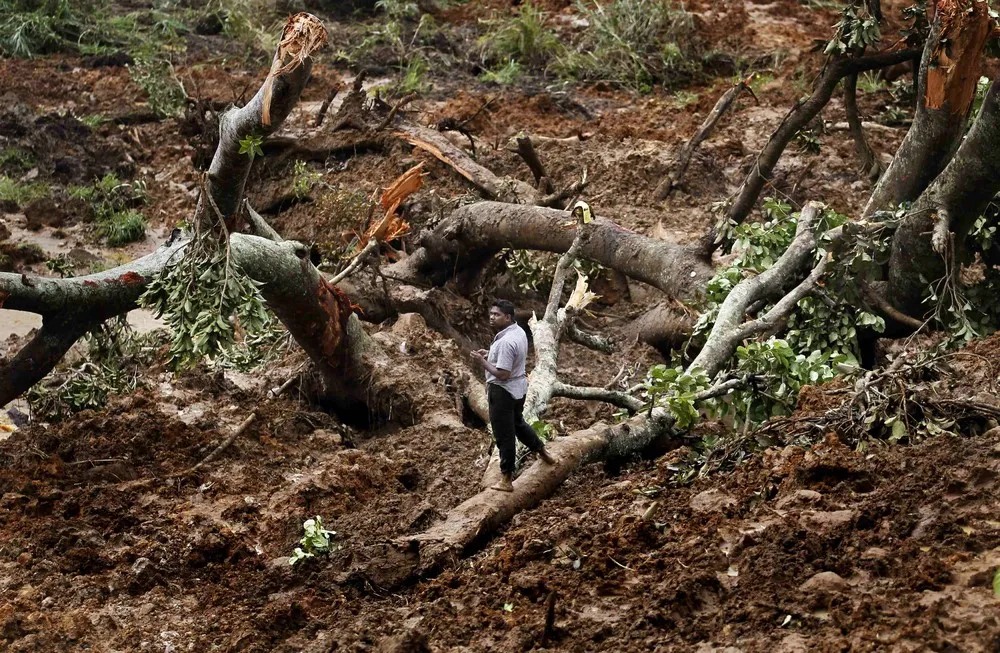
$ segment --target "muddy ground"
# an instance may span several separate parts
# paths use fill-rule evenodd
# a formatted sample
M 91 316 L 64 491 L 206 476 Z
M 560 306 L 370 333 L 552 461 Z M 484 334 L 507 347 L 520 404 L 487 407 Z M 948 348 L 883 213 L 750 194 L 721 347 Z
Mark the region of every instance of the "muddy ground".
M 414 583 L 383 545 L 400 536 L 419 532 L 477 490 L 491 440 L 459 399 L 462 377 L 471 373 L 455 344 L 408 315 L 394 324 L 368 325 L 380 343 L 411 371 L 406 385 L 422 389 L 417 425 L 347 426 L 292 392 L 273 400 L 267 394 L 297 373 L 305 357 L 294 351 L 250 375 L 197 369 L 175 376 L 159 362 L 145 372 L 141 390 L 56 424 L 28 424 L 0 443 L 0 650 L 19 651 L 508 651 L 547 650 L 808 651 L 1000 651 L 1000 604 L 991 587 L 1000 559 L 1000 436 L 996 429 L 928 440 L 917 445 L 852 451 L 831 431 L 818 446 L 773 448 L 732 472 L 678 487 L 670 481 L 674 456 L 585 467 L 539 508 L 525 513 L 438 576 Z M 749 60 L 779 53 L 755 90 L 759 103 L 744 97 L 697 153 L 680 190 L 661 206 L 650 199 L 677 151 L 734 79 L 728 72 L 643 96 L 602 83 L 551 89 L 547 80 L 531 77 L 512 89 L 486 85 L 465 69 L 429 73 L 431 86 L 411 107 L 411 120 L 470 119 L 483 166 L 531 182 L 530 173 L 502 144 L 520 130 L 548 138 L 537 149 L 555 178 L 568 183 L 588 170 L 592 206 L 630 229 L 672 240 L 693 241 L 714 221 L 710 206 L 734 192 L 758 149 L 819 68 L 812 40 L 826 38 L 837 16 L 820 2 L 689 2 L 709 45 Z M 146 251 L 193 209 L 204 154 L 213 148 L 211 116 L 85 125 L 77 117 L 143 115 L 147 99 L 122 65 L 94 67 L 78 56 L 61 54 L 30 60 L 0 59 L 0 137 L 33 154 L 33 178 L 53 184 L 58 212 L 6 206 L 7 244 L 39 243 L 48 257 L 80 250 L 113 263 Z M 430 174 L 409 210 L 415 229 L 474 191 L 442 163 L 389 138 L 377 148 L 318 156 L 345 137 L 312 126 L 322 101 L 356 74 L 329 54 L 319 57 L 311 83 L 282 133 L 308 149 L 269 151 L 248 191 L 282 233 L 335 252 L 359 225 L 358 203 L 420 160 Z M 793 143 L 780 163 L 771 192 L 794 203 L 817 199 L 856 215 L 871 188 L 860 176 L 839 99 L 833 99 L 814 135 L 820 148 Z M 95 241 L 81 210 L 58 190 L 110 172 L 148 184 L 150 236 L 124 252 Z M 267 68 L 216 55 L 224 46 L 203 38 L 176 67 L 190 94 L 221 108 L 262 79 Z M 655 363 L 659 355 L 642 346 L 605 356 L 568 343 L 560 354 L 560 371 L 566 381 L 603 386 L 624 362 Z M 306 519 L 316 514 L 336 533 L 334 554 L 293 567 L 287 563 Z M 590 326 L 610 331 L 660 299 L 654 291 L 631 283 L 627 293 L 601 307 Z M 556 400 L 548 419 L 563 434 L 613 415 L 602 405 Z M 1000 349 L 995 338 L 980 343 L 956 376 L 995 382 Z M 509 6 L 504 2 L 454 4 L 437 18 L 462 30 Z M 217 460 L 193 475 L 177 475 L 202 460 L 256 407 L 262 417 Z M 289 201 L 294 160 L 303 158 L 324 183 L 302 201 Z M 887 119 L 868 131 L 877 152 L 892 153 L 906 129 Z M 860 96 L 866 120 L 882 116 L 892 101 L 884 87 Z M 466 332 L 482 338 L 481 316 L 451 316 Z M 329 22 L 332 35 L 355 35 L 357 27 L 343 17 Z M 15 260 L 18 270 L 51 274 L 42 260 Z M 393 80 L 399 72 L 376 67 L 369 86 Z M 551 12 L 569 15 L 571 2 L 542 2 Z M 61 216 L 52 224 L 28 220 L 33 214 Z M 538 296 L 521 298 L 522 306 L 539 308 Z

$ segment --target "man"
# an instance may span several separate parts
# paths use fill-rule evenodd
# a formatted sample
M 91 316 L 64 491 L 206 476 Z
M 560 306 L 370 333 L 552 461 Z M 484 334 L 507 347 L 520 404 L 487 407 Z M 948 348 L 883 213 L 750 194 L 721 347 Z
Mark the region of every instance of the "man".
M 522 414 L 527 390 L 525 367 L 528 345 L 525 332 L 514 320 L 515 309 L 512 302 L 505 300 L 496 300 L 491 307 L 489 314 L 490 325 L 498 332 L 489 350 L 481 349 L 471 353 L 472 357 L 486 372 L 490 420 L 500 456 L 502 479 L 493 489 L 512 493 L 516 448 L 515 437 L 531 450 L 537 453 L 540 459 L 549 465 L 555 462 L 534 430 L 524 419 Z

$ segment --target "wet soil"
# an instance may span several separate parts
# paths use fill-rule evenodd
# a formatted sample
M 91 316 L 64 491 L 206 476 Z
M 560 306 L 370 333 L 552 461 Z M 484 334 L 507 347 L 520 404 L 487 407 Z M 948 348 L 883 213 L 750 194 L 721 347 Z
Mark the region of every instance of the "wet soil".
M 399 388 L 421 398 L 418 424 L 359 431 L 314 407 L 296 389 L 276 400 L 267 393 L 295 375 L 305 357 L 295 352 L 253 375 L 197 369 L 176 376 L 154 365 L 139 391 L 55 425 L 29 424 L 0 441 L 0 650 L 21 651 L 518 651 L 537 650 L 802 651 L 992 651 L 1000 649 L 1000 603 L 990 587 L 1000 560 L 1000 435 L 995 430 L 855 453 L 831 434 L 816 447 L 771 449 L 734 471 L 679 488 L 669 483 L 674 456 L 582 468 L 552 497 L 435 577 L 417 582 L 389 541 L 421 531 L 478 489 L 491 438 L 460 398 L 470 370 L 455 344 L 408 316 L 392 324 L 368 326 L 402 373 Z M 431 89 L 408 107 L 408 118 L 430 126 L 447 117 L 468 122 L 479 162 L 499 174 L 534 181 L 506 142 L 520 130 L 543 138 L 536 148 L 553 178 L 568 184 L 587 172 L 593 209 L 636 231 L 681 242 L 695 241 L 716 220 L 710 205 L 733 194 L 763 143 L 820 68 L 811 40 L 827 37 L 836 15 L 792 0 L 731 2 L 690 1 L 705 43 L 753 62 L 780 53 L 755 90 L 760 102 L 743 97 L 698 151 L 679 190 L 659 206 L 650 199 L 681 146 L 733 80 L 730 73 L 698 80 L 681 99 L 674 90 L 638 95 L 601 84 L 554 90 L 537 78 L 509 90 L 486 85 L 463 72 L 430 77 Z M 2 145 L 26 150 L 35 163 L 26 169 L 2 171 L 50 183 L 59 202 L 69 184 L 85 184 L 108 172 L 147 183 L 151 238 L 123 252 L 103 251 L 71 210 L 59 224 L 31 224 L 24 206 L 2 207 L 7 245 L 38 244 L 48 256 L 79 249 L 113 262 L 149 251 L 178 222 L 190 216 L 213 137 L 213 113 L 258 85 L 267 69 L 219 60 L 206 40 L 176 70 L 202 109 L 183 118 L 86 126 L 84 115 L 120 117 L 149 111 L 145 97 L 123 66 L 92 67 L 72 56 L 0 61 Z M 251 180 L 248 195 L 283 234 L 335 250 L 364 225 L 367 199 L 419 161 L 429 174 L 408 209 L 415 231 L 474 193 L 452 169 L 390 137 L 357 151 L 340 147 L 358 135 L 313 126 L 320 103 L 355 74 L 321 57 L 299 106 Z M 819 198 L 844 213 L 857 214 L 870 189 L 859 177 L 840 99 L 832 100 L 814 134 L 820 150 L 794 142 L 783 157 L 768 192 L 793 203 Z M 605 356 L 568 343 L 560 352 L 560 372 L 568 382 L 604 386 L 627 361 L 646 366 L 661 359 L 648 347 Z M 954 392 L 973 395 L 995 382 L 999 361 L 995 339 L 971 345 Z M 629 297 L 604 305 L 588 321 L 596 329 L 617 329 L 661 298 L 635 284 Z M 306 518 L 321 514 L 338 549 L 328 557 L 288 565 Z M 611 407 L 556 399 L 547 418 L 560 435 L 612 417 Z M 438 17 L 468 31 L 479 19 L 516 11 L 509 2 L 454 3 Z M 214 462 L 187 474 L 256 408 L 260 418 Z M 893 152 L 906 128 L 883 126 L 868 132 L 877 152 Z M 882 87 L 858 98 L 866 121 L 879 115 L 891 100 Z M 319 177 L 308 193 L 291 201 L 296 159 Z M 464 314 L 454 322 L 475 339 L 484 337 L 484 325 Z M 19 271 L 47 273 L 44 262 L 16 260 Z M 538 4 L 567 16 L 573 3 L 553 0 Z M 521 300 L 522 308 L 542 308 L 537 297 Z M 13 322 L 0 310 L 0 335 Z

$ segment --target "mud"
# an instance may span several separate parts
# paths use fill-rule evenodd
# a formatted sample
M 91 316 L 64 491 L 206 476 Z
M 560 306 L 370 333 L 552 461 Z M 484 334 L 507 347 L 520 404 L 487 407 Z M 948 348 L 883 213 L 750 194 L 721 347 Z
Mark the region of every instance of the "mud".
M 255 373 L 146 370 L 142 390 L 57 424 L 31 424 L 0 442 L 0 649 L 12 651 L 402 651 L 653 650 L 690 651 L 997 650 L 1000 646 L 1000 603 L 990 587 L 1000 560 L 1000 435 L 995 430 L 855 453 L 831 434 L 815 448 L 771 448 L 735 471 L 675 488 L 670 469 L 682 452 L 653 461 L 627 460 L 580 470 L 552 497 L 431 579 L 414 580 L 409 555 L 390 545 L 401 536 L 418 533 L 477 491 L 491 438 L 461 399 L 472 371 L 454 343 L 429 330 L 413 315 L 369 328 L 399 369 L 396 390 L 420 400 L 416 426 L 350 427 L 308 403 L 305 380 L 277 400 L 268 393 L 297 375 L 305 357 L 298 351 Z M 640 96 L 603 84 L 557 88 L 537 77 L 509 90 L 483 84 L 464 67 L 429 76 L 430 89 L 408 107 L 407 118 L 428 125 L 467 118 L 479 164 L 532 184 L 531 174 L 506 143 L 521 130 L 539 138 L 537 151 L 552 177 L 563 185 L 589 174 L 588 200 L 596 212 L 649 235 L 684 242 L 696 241 L 716 219 L 710 205 L 733 194 L 755 155 L 821 65 L 811 40 L 827 37 L 836 15 L 795 1 L 693 2 L 702 41 L 720 52 L 718 74 L 686 88 Z M 3 206 L 7 245 L 38 244 L 47 258 L 81 249 L 111 263 L 150 251 L 175 223 L 190 217 L 212 148 L 217 112 L 254 90 L 267 68 L 238 62 L 219 36 L 191 36 L 188 56 L 176 69 L 198 108 L 177 119 L 86 125 L 80 117 L 148 114 L 146 98 L 117 59 L 101 63 L 63 56 L 1 61 L 0 145 L 30 153 L 30 165 L 9 158 L 0 172 L 19 178 L 28 174 L 53 186 L 55 206 Z M 363 227 L 368 199 L 417 162 L 425 162 L 426 183 L 404 209 L 416 232 L 474 193 L 453 170 L 391 137 L 354 151 L 344 145 L 365 140 L 349 130 L 333 132 L 313 123 L 320 104 L 356 74 L 322 55 L 302 101 L 250 180 L 249 198 L 283 234 L 335 251 Z M 833 100 L 814 129 L 819 152 L 792 144 L 765 193 L 796 203 L 819 198 L 844 213 L 857 213 L 870 190 L 858 172 L 839 99 Z M 110 172 L 147 182 L 151 238 L 122 252 L 100 251 L 87 237 L 79 207 L 64 210 L 65 189 Z M 658 206 L 650 198 L 682 145 L 735 78 L 734 61 L 755 62 L 759 103 L 743 97 L 695 155 L 679 190 Z M 560 352 L 560 374 L 566 382 L 603 386 L 628 362 L 644 368 L 663 359 L 641 345 L 607 356 L 567 343 Z M 988 339 L 955 356 L 953 394 L 992 393 L 1000 366 L 996 339 Z M 634 283 L 586 317 L 591 328 L 617 330 L 663 298 Z M 557 399 L 546 418 L 559 436 L 614 416 L 607 406 Z M 331 556 L 288 565 L 304 520 L 318 514 L 336 534 Z M 437 16 L 467 38 L 484 18 L 518 11 L 508 2 L 453 3 Z M 480 346 L 487 345 L 479 295 L 460 304 L 452 322 Z M 216 461 L 188 474 L 255 409 L 260 417 Z M 887 126 L 867 133 L 877 152 L 893 152 L 906 130 Z M 0 339 L 12 350 L 27 325 L 0 310 Z M 292 174 L 298 159 L 319 179 L 304 197 L 294 197 Z M 866 121 L 889 104 L 888 90 L 879 88 L 858 98 Z M 803 395 L 804 412 L 832 407 L 820 388 Z M 565 18 L 573 3 L 548 0 L 538 4 Z M 43 262 L 18 261 L 18 270 L 49 274 Z M 351 36 L 358 28 L 344 19 L 330 33 Z M 536 297 L 521 300 L 521 309 L 542 309 Z

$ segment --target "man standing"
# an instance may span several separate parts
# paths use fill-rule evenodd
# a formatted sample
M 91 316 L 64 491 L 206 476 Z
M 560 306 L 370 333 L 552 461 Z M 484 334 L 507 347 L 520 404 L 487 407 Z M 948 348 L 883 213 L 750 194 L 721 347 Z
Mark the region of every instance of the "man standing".
M 524 419 L 522 414 L 527 390 L 525 367 L 528 345 L 525 331 L 514 321 L 515 308 L 512 302 L 505 300 L 496 300 L 491 307 L 489 314 L 490 325 L 499 332 L 488 350 L 483 349 L 471 352 L 473 359 L 486 370 L 490 421 L 499 452 L 502 480 L 493 489 L 508 492 L 514 491 L 512 483 L 515 466 L 516 438 L 548 464 L 556 463 L 534 430 Z

